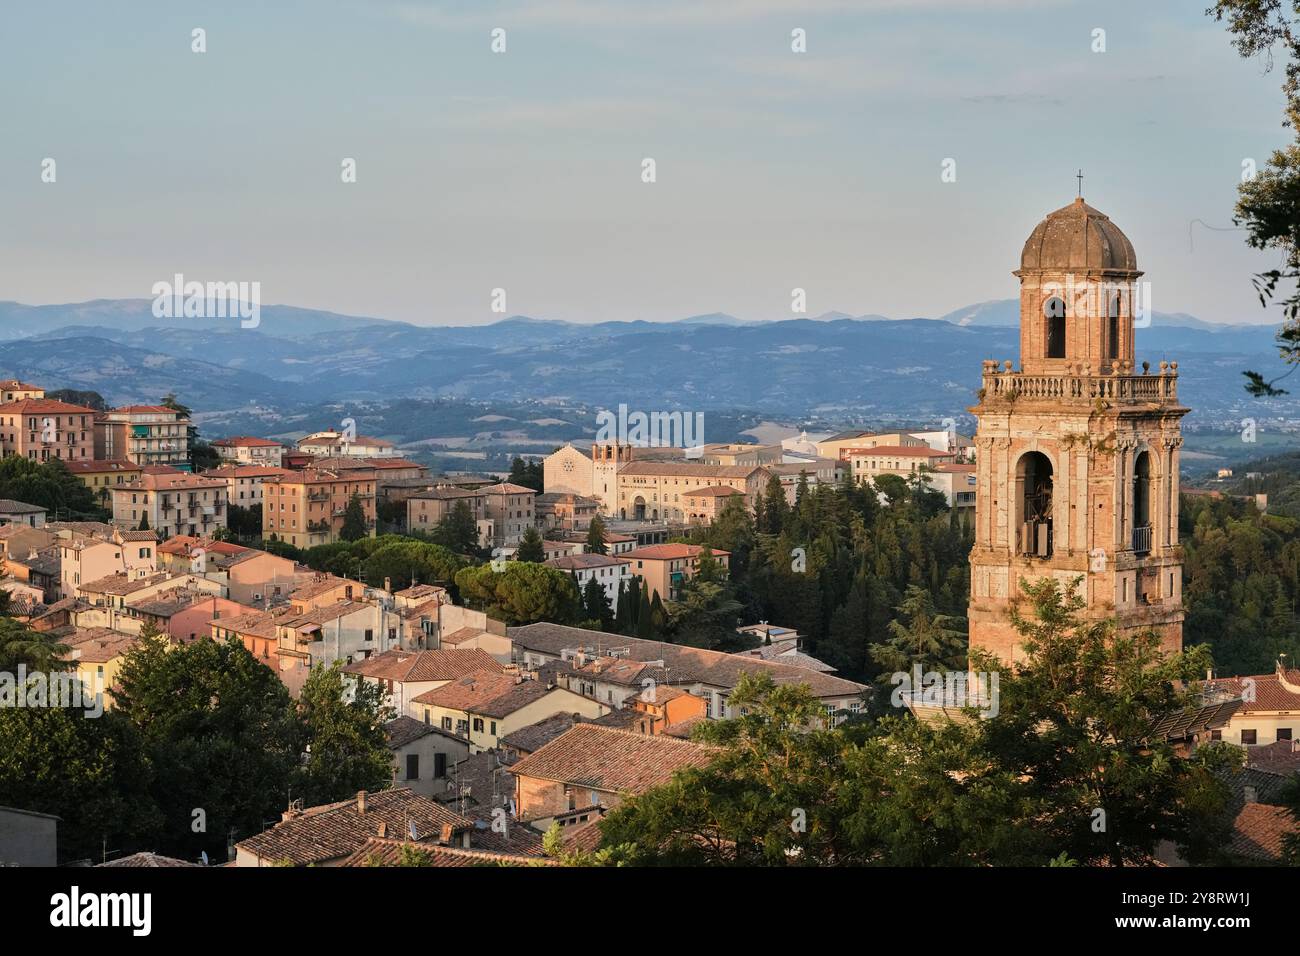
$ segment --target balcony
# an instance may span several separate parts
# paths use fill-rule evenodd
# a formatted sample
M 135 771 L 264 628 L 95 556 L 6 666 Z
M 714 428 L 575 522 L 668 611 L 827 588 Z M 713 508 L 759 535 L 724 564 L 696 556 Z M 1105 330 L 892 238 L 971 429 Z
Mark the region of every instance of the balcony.
M 1143 556 L 1149 554 L 1152 549 L 1152 527 L 1149 525 L 1143 525 L 1134 528 L 1132 534 L 1132 549 L 1135 554 L 1139 556 Z
M 1001 370 L 997 362 L 985 360 L 983 367 L 981 397 L 982 401 L 999 400 L 1064 401 L 1091 402 L 1101 400 L 1122 403 L 1177 403 L 1177 362 L 1161 362 L 1158 374 L 1125 374 L 1122 368 L 1112 373 L 1094 373 L 1087 366 L 1075 365 L 1074 371 L 1062 374 L 1029 375 L 1011 370 L 1009 360 Z

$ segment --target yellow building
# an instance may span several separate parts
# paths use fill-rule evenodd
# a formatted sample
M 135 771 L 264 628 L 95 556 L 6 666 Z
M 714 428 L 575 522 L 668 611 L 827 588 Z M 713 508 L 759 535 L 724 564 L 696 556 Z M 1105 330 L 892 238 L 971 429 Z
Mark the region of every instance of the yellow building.
M 269 478 L 262 482 L 263 533 L 297 547 L 307 548 L 340 540 L 348 505 L 354 495 L 359 499 L 364 516 L 367 536 L 374 537 L 376 514 L 376 472 L 372 469 L 356 469 L 344 473 L 326 470 L 306 469 Z
M 750 465 L 710 465 L 681 461 L 632 461 L 622 466 L 617 475 L 617 517 L 621 519 L 659 521 L 683 524 L 688 523 L 691 510 L 686 501 L 690 494 L 704 488 L 728 487 L 745 494 L 747 507 L 751 509 L 771 476 L 765 467 Z
M 651 595 L 657 593 L 662 601 L 676 600 L 679 596 L 681 585 L 698 572 L 701 555 L 705 549 L 701 546 L 678 543 L 666 543 L 638 548 L 617 556 L 619 560 L 630 565 L 632 573 L 642 578 Z M 729 567 L 730 552 L 715 550 L 711 555 L 724 571 Z
M 526 680 L 515 674 L 479 670 L 414 697 L 409 706 L 409 715 L 429 725 L 468 738 L 472 754 L 498 748 L 500 737 L 557 714 L 577 714 L 594 719 L 606 713 L 608 708 L 596 701 L 563 688 L 548 685 L 540 681 Z
M 99 627 L 78 629 L 72 636 L 60 638 L 60 642 L 69 648 L 66 657 L 73 665 L 77 676 L 89 693 L 103 692 L 105 709 L 113 706 L 113 692 L 125 655 L 140 642 L 138 637 Z
M 83 482 L 95 494 L 97 501 L 106 508 L 111 504 L 111 488 L 136 481 L 142 473 L 141 467 L 125 459 L 103 460 L 70 461 L 65 463 L 69 471 Z

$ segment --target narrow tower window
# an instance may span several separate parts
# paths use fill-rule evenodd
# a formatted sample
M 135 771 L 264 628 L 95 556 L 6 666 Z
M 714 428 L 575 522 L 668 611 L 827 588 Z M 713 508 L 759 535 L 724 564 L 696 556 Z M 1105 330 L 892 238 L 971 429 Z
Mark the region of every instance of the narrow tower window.
M 1135 457 L 1133 484 L 1133 535 L 1132 550 L 1139 555 L 1147 554 L 1151 551 L 1152 533 L 1150 510 L 1151 487 L 1150 456 L 1146 451 L 1142 451 Z
M 1066 329 L 1065 325 L 1066 309 L 1064 300 L 1056 295 L 1046 301 L 1044 305 L 1044 313 L 1047 323 L 1047 358 L 1064 358 L 1066 354 Z
M 1121 300 L 1120 293 L 1115 293 L 1110 300 L 1109 309 L 1108 347 L 1108 358 L 1113 359 L 1119 358 L 1120 316 Z
M 1017 495 L 1019 526 L 1018 552 L 1022 555 L 1044 558 L 1050 557 L 1052 553 L 1053 471 L 1051 463 L 1042 453 L 1030 452 L 1022 457 L 1017 466 Z

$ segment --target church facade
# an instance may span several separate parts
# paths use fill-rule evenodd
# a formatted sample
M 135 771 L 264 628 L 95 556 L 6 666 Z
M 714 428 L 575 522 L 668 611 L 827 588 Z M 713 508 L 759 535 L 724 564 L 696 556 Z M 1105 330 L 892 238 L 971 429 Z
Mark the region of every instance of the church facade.
M 977 417 L 977 503 L 971 563 L 970 644 L 1011 662 L 1024 654 L 1009 619 L 1010 606 L 1022 596 L 1020 582 L 1054 578 L 1065 586 L 1079 579 L 1088 619 L 1116 618 L 1121 631 L 1153 630 L 1167 650 L 1182 649 L 1181 549 L 1178 540 L 1180 419 L 1189 411 L 1178 403 L 1176 362 L 1135 366 L 1135 311 L 1141 308 L 1136 257 L 1129 239 L 1109 218 L 1079 199 L 1040 221 L 1023 247 L 1020 268 L 1020 363 L 985 361 L 978 404 L 970 409 Z

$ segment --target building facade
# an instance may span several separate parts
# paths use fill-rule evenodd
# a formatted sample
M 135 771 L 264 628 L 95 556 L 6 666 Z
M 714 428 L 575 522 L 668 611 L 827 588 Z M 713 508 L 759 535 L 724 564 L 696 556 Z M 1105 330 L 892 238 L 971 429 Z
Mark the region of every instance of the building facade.
M 1090 619 L 1117 617 L 1120 633 L 1153 629 L 1169 651 L 1182 648 L 1181 552 L 1178 541 L 1180 420 L 1188 410 L 1177 402 L 1177 362 L 1135 368 L 1134 325 L 1138 271 L 1132 244 L 1107 217 L 1080 200 L 1045 217 L 1026 242 L 1017 274 L 1021 283 L 1020 368 L 986 360 L 979 404 L 970 410 L 978 417 L 975 541 L 971 554 L 970 644 L 1008 661 L 1020 654 L 1020 642 L 1007 613 L 1022 580 L 1053 578 L 1064 585 L 1080 578 Z

